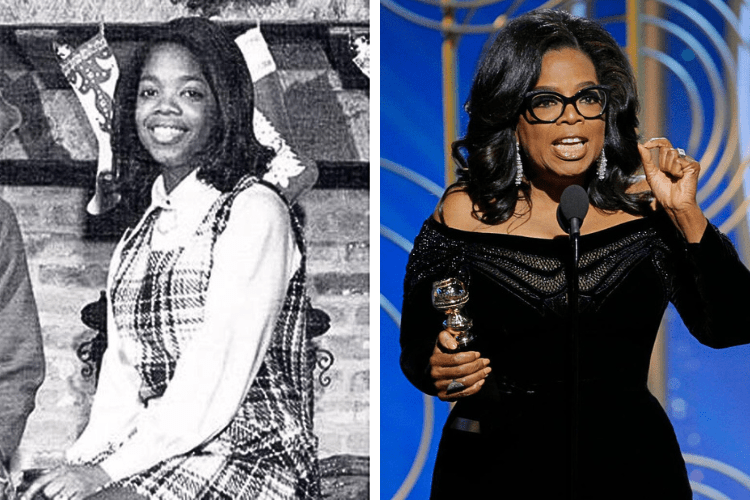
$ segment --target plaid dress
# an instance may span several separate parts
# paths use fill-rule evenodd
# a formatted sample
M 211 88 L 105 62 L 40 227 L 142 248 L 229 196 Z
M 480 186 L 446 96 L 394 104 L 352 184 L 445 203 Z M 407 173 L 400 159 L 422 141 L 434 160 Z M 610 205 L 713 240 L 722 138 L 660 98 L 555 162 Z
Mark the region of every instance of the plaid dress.
M 293 230 L 302 254 L 301 266 L 289 282 L 285 300 L 264 360 L 240 408 L 226 428 L 208 442 L 186 454 L 167 459 L 144 471 L 118 481 L 114 485 L 129 487 L 150 498 L 169 500 L 248 499 L 306 499 L 319 497 L 319 479 L 316 453 L 317 439 L 312 432 L 312 362 L 304 326 L 307 299 L 305 291 L 305 248 L 299 223 L 290 209 Z M 183 348 L 201 330 L 214 246 L 226 225 L 233 201 L 240 192 L 256 182 L 255 177 L 246 177 L 234 190 L 219 197 L 200 224 L 188 246 L 168 251 L 153 251 L 149 245 L 157 214 L 152 212 L 124 247 L 111 292 L 114 319 L 123 341 L 132 343 L 139 351 L 136 367 L 141 379 L 140 398 L 144 405 L 163 394 L 173 374 Z M 106 459 L 106 455 L 97 457 L 96 462 Z

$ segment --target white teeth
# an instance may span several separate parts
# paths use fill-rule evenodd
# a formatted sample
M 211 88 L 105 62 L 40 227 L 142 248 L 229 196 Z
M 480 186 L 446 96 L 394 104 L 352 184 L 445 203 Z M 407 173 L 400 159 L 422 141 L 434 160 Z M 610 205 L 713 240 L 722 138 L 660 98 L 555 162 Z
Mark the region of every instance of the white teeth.
M 568 142 L 566 143 L 561 143 L 554 146 L 555 149 L 561 157 L 569 159 L 577 159 L 583 156 L 586 151 L 585 144 L 581 142 Z
M 562 138 L 564 139 L 560 140 L 560 143 L 565 144 L 572 144 L 584 142 L 579 138 Z
M 168 126 L 157 126 L 152 128 L 152 132 L 157 141 L 164 142 L 168 142 L 173 140 L 184 133 L 184 131 L 180 129 Z

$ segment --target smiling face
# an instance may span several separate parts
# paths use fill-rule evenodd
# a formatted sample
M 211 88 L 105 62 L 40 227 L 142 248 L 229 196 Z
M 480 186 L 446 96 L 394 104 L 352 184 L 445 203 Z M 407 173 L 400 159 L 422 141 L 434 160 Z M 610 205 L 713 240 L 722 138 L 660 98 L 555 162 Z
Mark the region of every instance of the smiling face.
M 217 106 L 215 97 L 195 57 L 183 46 L 171 42 L 155 46 L 148 55 L 140 77 L 135 114 L 136 127 L 140 141 L 155 160 L 161 165 L 168 191 L 197 166 L 193 162 L 195 155 L 207 146 L 216 118 Z
M 518 139 L 524 152 L 532 164 L 527 167 L 532 169 L 532 183 L 539 182 L 556 184 L 573 182 L 581 184 L 586 172 L 599 156 L 604 145 L 605 129 L 605 115 L 594 119 L 585 119 L 578 113 L 573 105 L 569 104 L 565 108 L 562 115 L 553 123 L 538 123 L 527 111 L 520 115 L 516 131 Z M 548 51 L 543 57 L 540 76 L 533 90 L 550 90 L 568 97 L 572 96 L 584 88 L 599 84 L 593 63 L 584 53 L 572 48 Z

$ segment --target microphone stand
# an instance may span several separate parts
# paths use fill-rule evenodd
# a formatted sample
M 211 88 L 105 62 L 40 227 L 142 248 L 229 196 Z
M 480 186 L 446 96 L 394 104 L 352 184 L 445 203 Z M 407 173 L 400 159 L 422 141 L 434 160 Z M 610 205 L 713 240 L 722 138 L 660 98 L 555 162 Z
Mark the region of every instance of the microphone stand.
M 571 429 L 570 440 L 571 453 L 570 472 L 570 500 L 577 500 L 579 492 L 579 420 L 580 408 L 579 337 L 579 285 L 578 274 L 579 252 L 579 243 L 581 219 L 577 218 L 570 218 L 570 246 L 569 263 L 567 276 L 568 280 L 568 292 L 570 340 L 569 378 L 570 388 L 570 423 Z
M 584 188 L 573 183 L 564 189 L 561 196 L 557 214 L 558 222 L 563 230 L 570 234 L 570 250 L 567 268 L 569 319 L 569 364 L 568 377 L 570 404 L 570 500 L 578 500 L 580 484 L 579 473 L 580 468 L 579 459 L 580 413 L 580 376 L 579 357 L 580 353 L 579 312 L 579 285 L 578 274 L 580 229 L 589 207 L 589 198 Z

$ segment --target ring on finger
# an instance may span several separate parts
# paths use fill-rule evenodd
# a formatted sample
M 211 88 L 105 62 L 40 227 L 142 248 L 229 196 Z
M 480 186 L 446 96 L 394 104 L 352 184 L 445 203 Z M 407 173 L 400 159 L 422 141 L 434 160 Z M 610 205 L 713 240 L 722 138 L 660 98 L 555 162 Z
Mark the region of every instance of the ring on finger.
M 458 392 L 464 389 L 465 389 L 465 385 L 462 383 L 454 379 L 449 384 L 447 388 L 447 393 L 451 393 Z
M 681 148 L 676 148 L 676 150 L 678 153 L 678 157 L 680 158 L 684 158 L 687 156 L 685 150 Z

